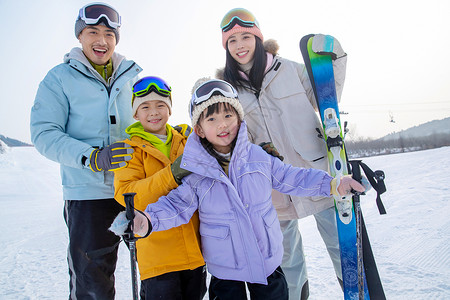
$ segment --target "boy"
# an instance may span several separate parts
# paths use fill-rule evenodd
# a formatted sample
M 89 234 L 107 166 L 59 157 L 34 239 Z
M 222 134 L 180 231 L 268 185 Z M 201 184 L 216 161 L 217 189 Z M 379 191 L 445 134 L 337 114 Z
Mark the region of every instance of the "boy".
M 157 77 L 144 77 L 133 86 L 132 111 L 133 117 L 138 121 L 130 126 L 125 130 L 131 137 L 126 142 L 134 148 L 133 158 L 128 163 L 127 167 L 115 172 L 115 199 L 124 206 L 123 193 L 132 192 L 137 193 L 134 199 L 135 209 L 144 210 L 148 204 L 156 202 L 159 198 L 178 186 L 183 176 L 187 175 L 186 171 L 180 169 L 179 165 L 186 141 L 186 137 L 167 124 L 172 109 L 171 88 L 165 81 Z M 200 246 L 198 213 L 195 213 L 188 223 L 164 232 L 157 233 L 137 241 L 137 251 L 138 263 L 141 279 L 141 299 L 202 299 L 206 291 L 206 273 L 205 264 L 201 253 Z

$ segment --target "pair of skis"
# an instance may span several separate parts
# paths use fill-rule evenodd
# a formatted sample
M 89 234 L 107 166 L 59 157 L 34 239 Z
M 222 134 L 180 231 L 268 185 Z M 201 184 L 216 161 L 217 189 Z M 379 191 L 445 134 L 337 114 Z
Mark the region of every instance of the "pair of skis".
M 310 34 L 302 38 L 300 42 L 300 48 L 307 71 L 313 88 L 323 127 L 324 135 L 327 146 L 327 153 L 331 176 L 353 174 L 354 179 L 360 181 L 361 177 L 360 167 L 362 167 L 369 181 L 377 192 L 377 202 L 380 194 L 385 191 L 384 181 L 384 173 L 380 171 L 373 172 L 364 164 L 360 161 L 349 162 L 347 158 L 337 99 L 331 53 L 324 53 L 318 54 L 312 51 L 312 42 L 314 35 Z M 373 255 L 359 204 L 359 194 L 335 200 L 335 208 L 341 258 L 342 273 L 343 277 L 344 299 L 386 299 Z M 334 39 L 330 36 L 325 36 L 325 43 L 333 43 Z M 385 213 L 384 208 L 379 200 L 380 213 Z

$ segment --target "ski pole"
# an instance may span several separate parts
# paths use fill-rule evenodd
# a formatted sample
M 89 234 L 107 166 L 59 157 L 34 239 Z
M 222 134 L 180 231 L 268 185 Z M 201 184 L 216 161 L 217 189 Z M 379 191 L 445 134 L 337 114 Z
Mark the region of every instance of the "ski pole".
M 134 197 L 137 193 L 126 193 L 123 194 L 126 206 L 126 218 L 130 221 L 127 229 L 124 235 L 124 240 L 128 242 L 129 244 L 130 258 L 131 266 L 132 288 L 133 300 L 138 300 L 138 284 L 136 264 L 137 259 L 136 258 L 136 239 L 134 235 L 132 227 L 133 227 L 133 221 L 135 216 L 134 209 Z
M 358 193 L 355 193 L 353 197 L 354 206 L 355 212 L 357 247 L 357 259 L 358 281 L 358 287 L 359 299 L 362 300 L 364 299 L 364 275 L 363 277 L 364 271 L 363 259 L 362 236 L 362 231 L 361 216 L 360 197 Z
M 360 203 L 360 195 L 365 193 L 361 193 L 356 191 L 352 189 L 352 196 L 354 207 L 356 227 L 357 256 L 357 264 L 358 284 L 358 288 L 359 300 L 364 300 L 364 271 L 362 239 L 362 224 L 361 219 L 362 215 Z M 350 162 L 352 175 L 352 178 L 361 184 L 362 178 L 359 165 L 352 162 Z

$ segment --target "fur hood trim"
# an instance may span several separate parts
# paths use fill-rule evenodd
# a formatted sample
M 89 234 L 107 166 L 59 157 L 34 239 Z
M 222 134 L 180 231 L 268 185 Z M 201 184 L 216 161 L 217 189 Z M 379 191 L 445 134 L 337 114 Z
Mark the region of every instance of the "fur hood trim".
M 275 56 L 278 55 L 279 46 L 276 40 L 272 39 L 267 39 L 269 40 L 264 41 L 263 46 L 264 44 L 264 49 L 269 53 L 270 53 Z

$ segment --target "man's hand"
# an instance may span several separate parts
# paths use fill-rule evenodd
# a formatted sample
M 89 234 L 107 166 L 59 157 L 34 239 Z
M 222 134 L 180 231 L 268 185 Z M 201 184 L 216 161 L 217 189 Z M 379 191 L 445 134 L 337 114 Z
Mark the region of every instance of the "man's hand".
M 104 148 L 96 149 L 91 153 L 90 158 L 90 167 L 93 172 L 108 171 L 114 171 L 125 167 L 128 165 L 128 161 L 132 159 L 133 148 L 129 145 L 123 142 L 116 142 Z

